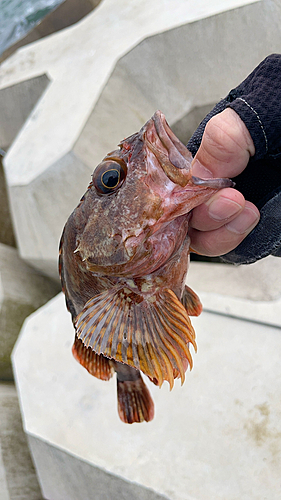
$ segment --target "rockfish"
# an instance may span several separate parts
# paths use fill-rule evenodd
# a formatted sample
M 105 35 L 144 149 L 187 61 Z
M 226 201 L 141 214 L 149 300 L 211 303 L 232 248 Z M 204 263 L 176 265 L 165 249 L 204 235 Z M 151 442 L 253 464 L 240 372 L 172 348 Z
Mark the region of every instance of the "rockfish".
M 184 284 L 188 268 L 190 239 L 188 235 L 188 228 L 191 210 L 206 200 L 219 189 L 233 185 L 230 179 L 200 179 L 192 176 L 191 154 L 173 133 L 161 112 L 157 111 L 140 131 L 121 141 L 118 149 L 110 152 L 94 170 L 88 189 L 67 221 L 61 238 L 59 264 L 62 287 L 75 329 L 75 341 L 72 349 L 74 357 L 87 369 L 90 374 L 103 380 L 109 380 L 115 371 L 117 375 L 118 411 L 122 421 L 129 423 L 153 420 L 154 404 L 140 372 L 144 373 L 155 384 L 159 386 L 166 380 L 172 389 L 175 378 L 180 378 L 183 384 L 187 367 L 192 368 L 192 359 L 189 347 L 190 342 L 196 351 L 195 334 L 188 315 L 199 315 L 202 307 L 197 295 Z

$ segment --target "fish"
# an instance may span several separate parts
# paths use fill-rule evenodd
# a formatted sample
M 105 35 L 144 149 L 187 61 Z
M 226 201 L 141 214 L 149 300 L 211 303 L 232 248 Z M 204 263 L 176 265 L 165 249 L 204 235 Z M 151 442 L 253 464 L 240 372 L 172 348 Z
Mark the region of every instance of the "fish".
M 197 349 L 195 333 L 189 316 L 201 314 L 202 308 L 200 300 L 194 291 L 185 284 L 189 264 L 190 242 L 188 231 L 192 209 L 204 202 L 220 189 L 234 184 L 230 179 L 201 179 L 192 175 L 192 155 L 172 131 L 163 113 L 158 109 L 139 131 L 121 141 L 117 149 L 107 154 L 95 169 L 86 192 L 66 222 L 61 238 L 59 254 L 59 272 L 67 308 L 71 314 L 75 332 L 75 337 L 72 352 L 75 359 L 93 376 L 107 382 L 116 372 L 117 384 L 118 414 L 122 421 L 129 424 L 152 420 L 154 416 L 154 403 L 148 388 L 143 379 L 142 373 L 160 388 L 166 380 L 172 389 L 175 379 L 180 378 L 183 385 L 187 368 L 192 369 L 193 363 L 190 348 Z

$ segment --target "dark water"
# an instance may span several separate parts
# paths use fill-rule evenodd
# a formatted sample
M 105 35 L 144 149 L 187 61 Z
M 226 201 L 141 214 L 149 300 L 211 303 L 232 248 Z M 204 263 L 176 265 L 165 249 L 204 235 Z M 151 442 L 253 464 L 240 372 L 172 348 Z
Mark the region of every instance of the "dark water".
M 0 0 L 0 56 L 3 51 L 23 37 L 41 20 L 50 12 L 65 0 Z

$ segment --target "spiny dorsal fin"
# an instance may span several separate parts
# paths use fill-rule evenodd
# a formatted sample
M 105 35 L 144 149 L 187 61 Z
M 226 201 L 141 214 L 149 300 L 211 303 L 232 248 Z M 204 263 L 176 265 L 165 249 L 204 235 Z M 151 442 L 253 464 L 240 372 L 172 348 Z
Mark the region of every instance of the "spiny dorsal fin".
M 157 385 L 162 385 L 163 381 L 167 379 L 172 389 L 174 382 L 174 378 L 180 377 L 183 384 L 185 377 L 185 372 L 188 365 L 192 368 L 192 359 L 188 346 L 191 341 L 196 351 L 195 334 L 186 310 L 173 291 L 166 289 L 162 290 L 147 298 L 129 289 L 118 285 L 88 300 L 82 311 L 78 316 L 75 324 L 77 335 L 86 347 L 90 347 L 95 352 L 138 369 L 146 375 Z

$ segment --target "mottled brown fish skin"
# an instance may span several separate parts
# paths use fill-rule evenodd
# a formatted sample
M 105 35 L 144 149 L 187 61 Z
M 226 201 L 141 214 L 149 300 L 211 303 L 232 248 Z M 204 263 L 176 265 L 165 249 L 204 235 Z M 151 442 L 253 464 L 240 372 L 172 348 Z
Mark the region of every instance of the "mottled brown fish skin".
M 183 384 L 187 366 L 193 367 L 189 346 L 191 342 L 196 350 L 195 335 L 188 314 L 195 315 L 200 314 L 202 307 L 196 294 L 185 285 L 189 254 L 189 241 L 188 232 L 189 212 L 219 189 L 231 185 L 231 181 L 224 179 L 202 180 L 192 177 L 191 154 L 172 132 L 161 112 L 157 111 L 139 132 L 122 141 L 118 150 L 109 153 L 94 171 L 92 181 L 77 207 L 70 216 L 66 224 L 61 238 L 59 264 L 60 276 L 68 310 L 71 314 L 76 333 L 73 348 L 74 356 L 92 375 L 107 381 L 115 371 L 117 375 L 118 410 L 121 420 L 127 423 L 150 421 L 154 415 L 154 404 L 141 376 L 141 371 L 160 387 L 166 379 L 173 388 L 174 379 L 180 377 Z

